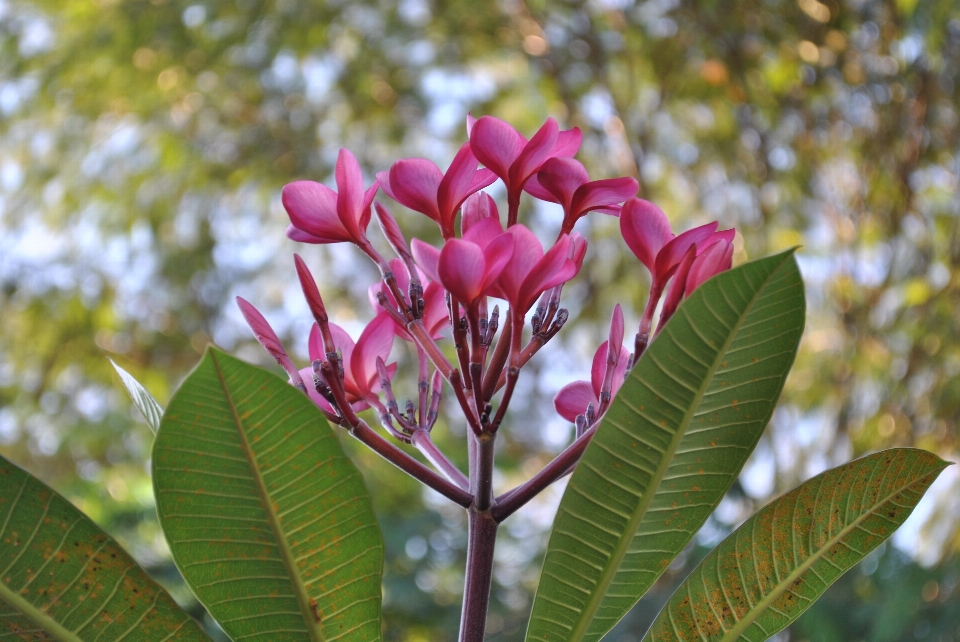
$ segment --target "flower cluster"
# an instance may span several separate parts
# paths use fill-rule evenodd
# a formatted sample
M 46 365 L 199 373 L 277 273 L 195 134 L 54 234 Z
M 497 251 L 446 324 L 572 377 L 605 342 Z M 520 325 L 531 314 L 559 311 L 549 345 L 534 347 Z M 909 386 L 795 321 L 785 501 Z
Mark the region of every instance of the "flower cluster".
M 683 299 L 709 278 L 731 266 L 734 230 L 718 231 L 716 222 L 675 235 L 661 209 L 636 197 L 639 183 L 630 177 L 591 181 L 584 167 L 574 159 L 583 138 L 578 128 L 562 131 L 551 118 L 528 140 L 502 120 L 486 116 L 468 119 L 468 138 L 445 173 L 426 159 L 400 159 L 366 188 L 356 157 L 341 149 L 335 172 L 337 191 L 313 181 L 297 181 L 283 188 L 282 201 L 290 217 L 289 238 L 310 244 L 351 242 L 376 263 L 383 279 L 369 288 L 375 316 L 356 341 L 329 320 L 315 281 L 303 261 L 296 256 L 296 269 L 315 321 L 309 340 L 310 368 L 297 369 L 264 319 L 246 300 L 238 302 L 257 339 L 331 420 L 352 429 L 364 422 L 355 414 L 372 406 L 390 435 L 419 447 L 451 482 L 473 492 L 475 488 L 429 441 L 446 381 L 456 398 L 476 440 L 471 440 L 471 474 L 490 484 L 484 451 L 491 448 L 523 365 L 562 328 L 569 314 L 559 306 L 564 284 L 580 272 L 588 242 L 573 227 L 590 211 L 618 217 L 624 241 L 652 276 L 650 295 L 631 351 L 624 346 L 624 317 L 619 304 L 615 307 L 608 338 L 595 353 L 591 382 L 579 381 L 565 386 L 554 399 L 558 413 L 576 424 L 579 438 L 598 422 L 649 340 L 657 307 L 661 327 Z M 555 242 L 545 250 L 533 232 L 517 220 L 522 194 L 561 205 L 564 213 Z M 418 399 L 400 407 L 391 390 L 397 364 L 386 364 L 396 337 L 412 344 L 419 358 Z M 392 200 L 437 222 L 443 242 L 440 248 L 415 238 L 408 242 L 390 211 L 374 199 L 381 188 Z M 367 237 L 373 213 L 397 258 L 386 260 Z M 507 199 L 506 226 L 494 199 L 482 190 L 499 179 L 505 184 Z M 523 341 L 528 314 L 533 308 L 530 337 Z M 490 307 L 491 296 L 506 303 L 502 320 L 499 304 Z M 449 352 L 441 347 L 448 330 L 453 342 Z

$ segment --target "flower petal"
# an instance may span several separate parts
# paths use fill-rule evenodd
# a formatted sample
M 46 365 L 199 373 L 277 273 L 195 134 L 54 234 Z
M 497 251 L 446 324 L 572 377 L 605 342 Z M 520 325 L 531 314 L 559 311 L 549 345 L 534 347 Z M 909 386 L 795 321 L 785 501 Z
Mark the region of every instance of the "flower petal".
M 389 172 L 391 188 L 395 198 L 398 202 L 415 211 L 425 214 L 439 223 L 441 222 L 437 202 L 438 189 L 444 175 L 435 164 L 428 160 L 420 158 L 401 159 L 394 163 Z
M 558 202 L 562 204 L 566 212 L 570 211 L 571 203 L 578 188 L 589 182 L 589 176 L 582 164 L 571 158 L 559 157 L 561 158 L 548 158 L 542 165 L 536 177 L 540 184 L 552 194 Z
M 441 284 L 457 299 L 466 307 L 471 306 L 481 296 L 486 267 L 486 263 L 483 250 L 477 245 L 468 241 L 457 239 L 450 239 L 444 245 L 439 255 L 438 268 Z
M 461 236 L 466 235 L 472 226 L 484 220 L 492 218 L 499 222 L 499 213 L 494 199 L 484 192 L 479 192 L 468 197 L 463 205 L 461 223 Z
M 694 261 L 685 282 L 685 291 L 688 296 L 707 280 L 724 271 L 730 269 L 732 263 L 733 247 L 732 243 L 724 239 L 712 244 L 698 256 Z M 680 276 L 678 269 L 678 277 Z
M 553 118 L 548 118 L 547 120 L 525 146 L 517 158 L 510 166 L 508 176 L 505 180 L 508 184 L 508 191 L 519 191 L 530 176 L 534 175 L 546 160 L 551 157 L 551 153 L 556 142 L 559 131 L 559 127 Z
M 658 332 L 672 316 L 676 310 L 684 294 L 688 276 L 691 266 L 696 258 L 697 246 L 691 245 L 681 260 L 671 283 L 664 302 L 658 324 Z
M 361 334 L 348 364 L 361 397 L 364 397 L 371 392 L 371 388 L 378 376 L 376 365 L 377 356 L 386 361 L 392 348 L 395 333 L 393 321 L 388 313 L 382 312 L 375 317 L 365 328 Z
M 641 262 L 647 267 L 652 275 L 655 271 L 656 259 L 659 252 L 674 236 L 671 232 L 669 222 L 663 212 L 651 202 L 637 198 L 631 198 L 625 202 L 621 210 L 620 219 L 621 233 L 628 246 Z
M 437 199 L 441 220 L 441 227 L 449 236 L 453 236 L 453 219 L 466 198 L 475 192 L 489 185 L 497 178 L 490 170 L 483 170 L 480 181 L 476 181 L 478 172 L 477 168 L 478 162 L 470 147 L 470 143 L 466 142 L 461 147 L 439 184 L 437 195 Z
M 622 347 L 623 343 L 624 329 L 624 317 L 620 304 L 616 304 L 612 315 L 609 336 L 609 344 L 618 347 Z
M 411 242 L 411 250 L 418 267 L 434 282 L 440 282 L 437 267 L 440 251 L 433 246 L 414 238 Z
M 297 181 L 284 186 L 281 199 L 285 209 L 289 215 L 293 227 L 319 240 L 307 240 L 301 235 L 293 239 L 305 242 L 324 243 L 348 241 L 352 238 L 337 215 L 337 194 L 324 185 L 311 181 Z
M 471 150 L 480 162 L 500 177 L 506 180 L 511 166 L 524 148 L 526 141 L 513 127 L 501 120 L 491 116 L 484 116 L 474 122 L 469 132 Z
M 533 197 L 543 201 L 556 203 L 560 201 L 545 187 L 538 181 L 538 175 L 535 174 L 528 179 L 524 185 L 524 190 Z
M 599 404 L 597 397 L 593 392 L 592 387 L 588 381 L 574 381 L 560 389 L 554 399 L 555 408 L 560 415 L 569 421 L 575 422 L 577 415 L 585 413 L 589 404 L 594 404 L 595 409 Z
M 550 156 L 557 157 L 572 157 L 576 155 L 582 143 L 583 137 L 581 130 L 577 126 L 569 130 L 560 131 L 553 149 Z
M 636 195 L 640 185 L 635 179 L 627 177 L 604 179 L 590 182 L 578 188 L 573 196 L 571 204 L 571 210 L 579 214 L 624 202 Z
M 491 241 L 483 250 L 486 267 L 481 288 L 481 294 L 486 295 L 499 278 L 511 259 L 514 249 L 514 236 L 504 233 Z
M 666 280 L 682 259 L 690 246 L 696 244 L 701 245 L 712 236 L 719 223 L 715 221 L 686 231 L 669 241 L 658 253 L 655 263 L 654 280 L 661 282 Z
M 365 197 L 362 172 L 354 155 L 348 149 L 340 149 L 335 169 L 335 177 L 338 189 L 337 198 L 337 213 L 341 222 L 353 239 L 358 240 L 363 237 L 361 227 L 360 219 L 363 213 Z

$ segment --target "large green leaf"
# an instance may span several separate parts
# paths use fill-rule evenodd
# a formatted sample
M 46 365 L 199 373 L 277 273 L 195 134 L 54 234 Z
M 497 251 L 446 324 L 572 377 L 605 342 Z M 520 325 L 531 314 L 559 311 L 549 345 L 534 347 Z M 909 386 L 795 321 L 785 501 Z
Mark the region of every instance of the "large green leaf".
M 153 454 L 153 474 L 159 517 L 175 560 L 190 587 L 226 632 L 236 640 L 290 641 L 379 640 L 383 546 L 363 478 L 345 455 L 325 418 L 307 397 L 274 375 L 211 348 L 171 400 L 157 436 Z
M 163 409 L 151 394 L 133 376 L 110 359 L 111 363 L 118 374 L 133 402 L 147 423 L 154 432 L 158 431 L 163 415 Z
M 684 641 L 761 642 L 784 628 L 810 606 L 838 578 L 894 532 L 906 520 L 926 490 L 948 464 L 926 450 L 896 449 L 873 454 L 820 474 L 762 509 L 722 542 L 678 588 L 643 640 L 651 642 Z
M 77 642 L 95 640 L 102 642 L 129 641 L 208 640 L 193 619 L 180 609 L 164 590 L 151 579 L 118 544 L 64 498 L 29 474 L 0 457 L 0 639 L 57 640 L 61 642 Z
M 732 484 L 767 424 L 796 352 L 804 322 L 803 285 L 791 252 L 741 265 L 703 284 L 678 310 L 638 363 L 616 397 L 568 484 L 553 528 L 526 640 L 572 641 L 599 639 L 638 601 L 699 529 Z

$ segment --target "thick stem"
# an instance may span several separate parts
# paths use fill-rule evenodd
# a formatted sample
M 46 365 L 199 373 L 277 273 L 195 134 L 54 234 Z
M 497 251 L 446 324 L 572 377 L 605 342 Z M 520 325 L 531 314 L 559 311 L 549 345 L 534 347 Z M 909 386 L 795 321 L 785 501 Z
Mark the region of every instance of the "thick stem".
M 494 432 L 473 439 L 477 439 L 477 466 L 475 496 L 475 505 L 478 510 L 485 511 L 489 509 L 492 501 L 492 483 L 494 464 L 494 450 L 496 433 Z
M 466 572 L 459 642 L 483 642 L 487 615 L 492 576 L 495 543 L 498 524 L 488 511 L 481 512 L 472 507 L 468 512 L 468 543 Z

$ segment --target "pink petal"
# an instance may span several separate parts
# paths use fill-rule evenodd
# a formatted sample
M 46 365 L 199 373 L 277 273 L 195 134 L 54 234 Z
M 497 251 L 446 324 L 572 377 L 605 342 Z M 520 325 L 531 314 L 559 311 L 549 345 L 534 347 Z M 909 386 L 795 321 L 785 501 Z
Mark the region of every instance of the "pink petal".
M 518 298 L 519 307 L 524 313 L 528 310 L 543 291 L 561 283 L 568 281 L 579 272 L 580 266 L 569 258 L 571 240 L 569 236 L 563 235 L 558 241 L 543 257 L 526 276 L 521 287 Z
M 352 238 L 337 215 L 337 194 L 324 185 L 311 181 L 298 181 L 284 186 L 282 193 L 282 202 L 291 220 L 293 227 L 319 240 L 306 242 L 337 242 L 348 241 Z M 293 240 L 303 240 L 302 236 Z
M 314 383 L 314 375 L 312 366 L 300 369 L 299 373 L 305 385 L 309 399 L 315 403 L 319 407 L 335 415 L 333 407 L 317 392 Z
M 600 404 L 589 383 L 585 381 L 575 381 L 561 388 L 554 399 L 555 408 L 560 415 L 569 421 L 575 422 L 577 415 L 585 413 L 589 404 L 593 403 L 595 408 Z
M 543 164 L 536 177 L 540 184 L 552 194 L 558 202 L 562 204 L 565 210 L 569 212 L 574 193 L 583 185 L 589 182 L 589 176 L 582 164 L 571 158 L 549 158 Z
M 556 203 L 560 201 L 545 187 L 540 182 L 537 175 L 532 175 L 526 182 L 523 189 L 533 197 L 543 201 Z
M 322 361 L 326 359 L 326 355 L 322 340 L 322 337 L 318 323 L 314 323 L 311 328 L 308 340 L 308 354 L 311 362 L 318 360 Z M 309 382 L 311 377 L 304 380 Z
M 432 282 L 427 285 L 424 291 L 424 305 L 423 322 L 426 329 L 431 336 L 435 339 L 440 338 L 443 330 L 448 326 L 449 320 L 445 298 L 445 292 L 440 283 Z
M 654 204 L 638 198 L 632 198 L 625 202 L 621 210 L 620 219 L 621 233 L 629 248 L 648 269 L 653 274 L 655 273 L 656 259 L 659 252 L 674 236 L 671 231 L 669 223 L 663 212 Z
M 520 154 L 510 166 L 507 181 L 509 190 L 520 190 L 529 177 L 536 173 L 544 162 L 550 157 L 558 136 L 559 128 L 554 118 L 549 118 L 524 147 Z
M 690 269 L 696 258 L 696 253 L 697 249 L 696 245 L 691 245 L 681 260 L 666 296 L 661 313 L 660 320 L 658 324 L 658 332 L 671 317 L 679 305 L 684 294 L 688 276 Z
M 472 152 L 480 162 L 500 177 L 506 179 L 511 166 L 521 153 L 524 148 L 526 141 L 513 127 L 501 120 L 491 116 L 484 116 L 474 122 L 469 134 Z
M 492 183 L 497 178 L 490 170 L 484 170 L 480 176 L 481 180 L 477 182 L 477 160 L 470 148 L 470 142 L 462 145 L 449 168 L 439 184 L 437 199 L 442 220 L 441 225 L 442 229 L 449 231 L 449 236 L 453 235 L 453 220 L 456 213 L 468 196 Z
M 605 371 L 609 342 L 605 341 L 599 347 L 595 353 L 591 366 L 591 387 L 594 394 L 598 399 L 601 392 L 602 384 Z
M 399 202 L 399 201 L 394 194 L 390 181 L 389 174 L 389 169 L 388 171 L 378 172 L 376 174 L 376 181 L 387 195 L 393 200 Z
M 688 296 L 707 280 L 724 271 L 730 269 L 732 262 L 733 246 L 728 240 L 721 240 L 710 246 L 695 259 L 685 281 L 685 291 Z M 680 275 L 678 269 L 677 279 Z
M 470 228 L 474 225 L 486 219 L 495 218 L 499 223 L 499 213 L 494 199 L 484 192 L 479 192 L 468 197 L 463 205 L 461 223 L 461 236 L 466 235 Z
M 466 119 L 466 130 L 468 138 L 470 137 L 474 125 L 477 121 L 477 118 L 472 115 L 472 112 L 468 112 Z
M 668 242 L 658 253 L 655 263 L 654 281 L 665 281 L 671 274 L 673 270 L 680 262 L 690 246 L 696 244 L 701 245 L 712 236 L 718 224 L 717 222 L 712 222 L 684 232 Z
M 543 257 L 543 250 L 537 237 L 527 228 L 520 223 L 509 228 L 506 232 L 514 235 L 514 249 L 512 258 L 500 279 L 500 285 L 507 299 L 513 304 L 518 304 L 520 291 L 526 277 Z
M 318 244 L 337 242 L 343 239 L 331 240 L 315 236 L 301 230 L 290 224 L 286 230 L 286 236 L 293 241 L 305 243 Z
M 376 194 L 379 188 L 379 183 L 375 180 L 371 186 L 364 193 L 362 209 L 359 219 L 359 229 L 365 234 L 371 218 L 371 205 Z
M 573 232 L 570 236 L 571 240 L 571 252 L 570 257 L 573 262 L 577 264 L 578 268 L 582 267 L 583 261 L 587 250 L 588 244 L 585 238 L 577 232 Z
M 444 245 L 439 257 L 438 268 L 441 283 L 447 290 L 465 306 L 469 307 L 480 297 L 486 268 L 483 250 L 476 244 L 458 239 L 450 239 Z
M 390 184 L 396 200 L 408 208 L 426 215 L 439 223 L 441 222 L 437 202 L 438 189 L 444 175 L 435 164 L 428 160 L 419 158 L 400 160 L 394 163 L 390 170 Z
M 386 361 L 392 348 L 395 334 L 393 320 L 385 311 L 375 317 L 366 327 L 361 334 L 348 364 L 361 397 L 366 396 L 371 390 L 371 380 L 377 378 L 376 362 L 377 356 Z
M 337 213 L 343 226 L 351 235 L 352 240 L 362 238 L 360 219 L 363 212 L 365 197 L 362 174 L 359 164 L 353 154 L 348 149 L 340 149 L 335 169 L 335 177 L 338 189 L 337 200 Z
M 579 214 L 620 203 L 625 201 L 636 195 L 640 184 L 634 179 L 629 177 L 613 178 L 590 182 L 580 187 L 573 196 L 570 209 Z
M 551 157 L 572 157 L 576 155 L 582 143 L 583 135 L 579 128 L 575 127 L 569 130 L 560 131 L 553 149 L 551 152 Z
M 483 250 L 486 267 L 480 294 L 486 295 L 490 289 L 499 278 L 511 259 L 514 249 L 514 237 L 509 234 L 503 233 L 488 244 Z
M 417 239 L 411 240 L 411 251 L 418 266 L 433 282 L 440 282 L 437 266 L 439 259 L 440 250 L 432 246 Z
M 494 239 L 504 233 L 502 226 L 498 218 L 491 217 L 480 221 L 470 227 L 463 236 L 464 240 L 468 240 L 484 248 Z

